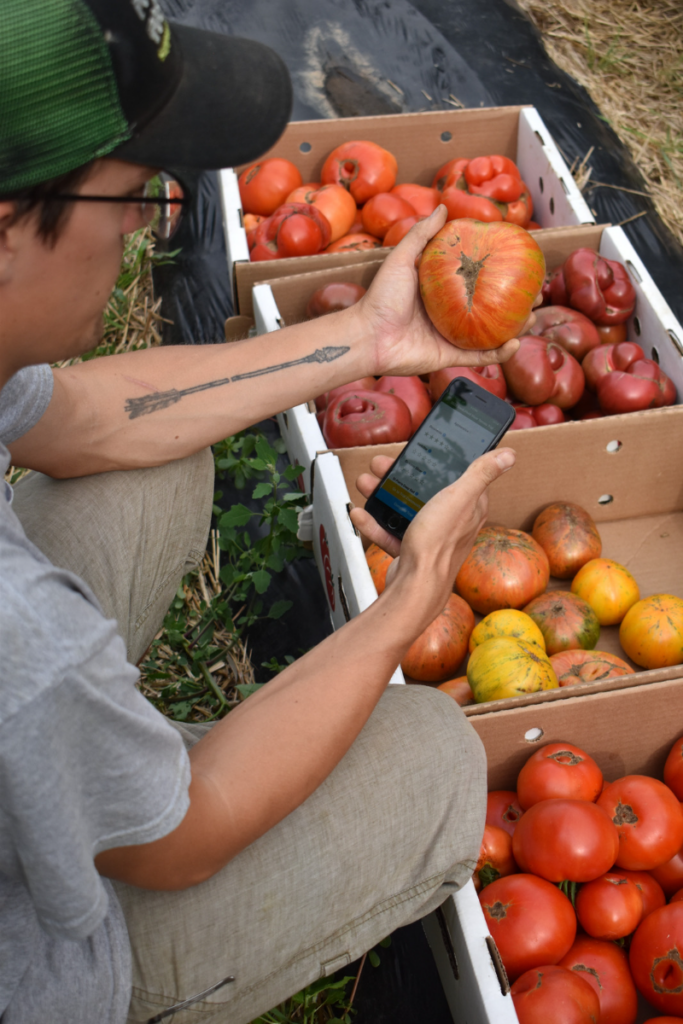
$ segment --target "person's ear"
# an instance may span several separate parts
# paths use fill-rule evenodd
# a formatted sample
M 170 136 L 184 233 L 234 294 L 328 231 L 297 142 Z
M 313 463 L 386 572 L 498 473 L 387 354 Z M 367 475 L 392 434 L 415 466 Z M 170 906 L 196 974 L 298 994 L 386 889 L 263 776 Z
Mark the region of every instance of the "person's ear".
M 15 209 L 14 203 L 10 201 L 0 201 L 0 284 L 4 283 L 8 278 L 14 254 L 9 230 L 11 222 Z

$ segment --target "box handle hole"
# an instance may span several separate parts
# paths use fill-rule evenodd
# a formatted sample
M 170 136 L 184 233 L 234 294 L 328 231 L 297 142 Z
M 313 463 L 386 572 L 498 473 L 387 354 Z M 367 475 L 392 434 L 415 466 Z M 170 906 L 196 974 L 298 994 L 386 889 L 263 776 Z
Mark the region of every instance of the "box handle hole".
M 651 351 L 651 357 L 659 366 L 660 362 L 660 357 L 658 349 L 654 346 L 652 346 Z
M 606 505 L 613 502 L 613 496 L 609 494 L 602 494 L 598 499 L 598 503 L 602 505 Z
M 529 743 L 536 743 L 544 736 L 544 732 L 541 728 L 535 727 L 530 729 L 525 732 L 524 737 L 525 741 Z
M 560 182 L 564 191 L 565 191 L 565 194 L 569 194 L 569 188 L 563 178 L 560 178 Z
M 672 329 L 668 328 L 668 332 L 679 354 L 683 356 L 683 343 Z
M 630 260 L 625 261 L 631 276 L 636 280 L 637 284 L 642 282 L 642 277 L 637 269 Z
M 551 197 L 549 203 L 549 207 L 551 215 L 554 215 L 555 210 L 554 197 Z
M 641 337 L 641 325 L 638 317 L 634 315 L 633 321 L 634 329 L 637 336 Z
M 617 440 L 611 440 L 606 446 L 607 452 L 611 453 L 618 452 L 623 446 L 621 441 Z
M 543 193 L 544 189 L 544 182 L 542 177 L 539 177 L 539 188 L 541 193 Z
M 452 133 L 449 131 L 443 131 L 440 136 L 442 142 L 446 143 L 452 140 Z
M 283 411 L 282 414 L 281 413 L 284 423 L 285 429 L 288 430 L 288 417 L 287 412 Z
M 307 153 L 311 151 L 312 145 L 308 142 L 305 141 L 300 143 L 299 148 L 300 152 Z

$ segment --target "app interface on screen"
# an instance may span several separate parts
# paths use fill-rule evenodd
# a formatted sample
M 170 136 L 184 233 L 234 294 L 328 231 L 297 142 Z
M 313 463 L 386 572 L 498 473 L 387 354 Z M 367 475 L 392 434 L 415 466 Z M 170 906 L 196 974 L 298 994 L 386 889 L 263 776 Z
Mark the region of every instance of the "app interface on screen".
M 482 454 L 500 430 L 501 422 L 473 404 L 477 400 L 472 397 L 469 402 L 456 394 L 445 398 L 439 403 L 427 426 L 421 430 L 417 441 L 413 441 L 375 496 L 407 519 L 412 520 L 421 507 L 436 493 L 459 478 L 475 458 Z

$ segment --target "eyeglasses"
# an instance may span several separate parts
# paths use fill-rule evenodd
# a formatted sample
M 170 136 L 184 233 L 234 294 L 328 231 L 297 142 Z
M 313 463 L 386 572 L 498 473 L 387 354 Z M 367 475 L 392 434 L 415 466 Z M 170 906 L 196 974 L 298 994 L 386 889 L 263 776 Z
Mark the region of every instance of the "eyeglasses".
M 106 202 L 133 204 L 140 204 L 143 219 L 157 237 L 162 240 L 169 240 L 175 233 L 181 220 L 183 208 L 190 203 L 190 197 L 180 182 L 165 173 L 160 173 L 146 183 L 141 197 L 121 196 L 101 196 L 82 194 L 59 194 L 50 198 L 67 201 Z

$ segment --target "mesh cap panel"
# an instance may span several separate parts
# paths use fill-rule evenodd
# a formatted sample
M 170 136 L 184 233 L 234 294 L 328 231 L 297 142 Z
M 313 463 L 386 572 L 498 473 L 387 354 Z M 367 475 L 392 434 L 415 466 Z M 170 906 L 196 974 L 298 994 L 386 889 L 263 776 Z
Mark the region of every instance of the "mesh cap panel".
M 120 105 L 115 77 L 106 43 L 95 17 L 82 0 L 0 0 L 0 195 L 5 195 L 59 176 L 111 151 L 131 136 L 129 127 Z

